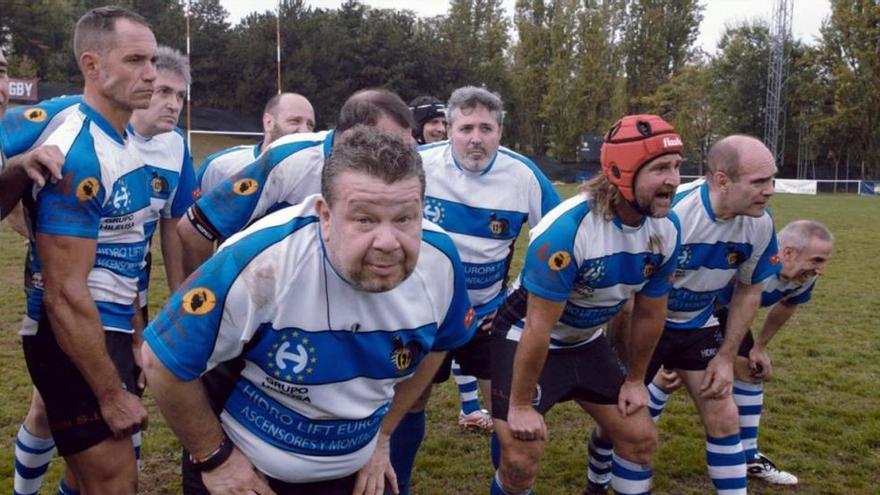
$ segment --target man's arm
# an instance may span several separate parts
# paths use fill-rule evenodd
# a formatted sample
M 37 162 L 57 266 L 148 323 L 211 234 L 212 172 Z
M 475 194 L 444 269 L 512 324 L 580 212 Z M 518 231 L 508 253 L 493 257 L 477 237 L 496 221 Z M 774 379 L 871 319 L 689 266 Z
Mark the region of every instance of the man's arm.
M 783 300 L 772 306 L 766 317 L 761 331 L 757 338 L 753 347 L 749 354 L 749 366 L 754 377 L 762 379 L 768 378 L 772 373 L 772 363 L 767 350 L 770 341 L 791 317 L 797 308 L 797 304 L 791 304 Z
M 45 286 L 44 301 L 50 323 L 59 346 L 77 367 L 97 398 L 102 415 L 115 437 L 120 438 L 130 434 L 130 429 L 146 422 L 146 412 L 137 397 L 124 389 L 119 379 L 117 371 L 106 350 L 105 336 L 96 305 L 90 294 L 87 283 L 88 276 L 94 264 L 97 240 L 76 237 L 42 234 L 38 233 L 35 238 Z
M 628 374 L 619 394 L 618 408 L 622 415 L 626 416 L 647 405 L 648 401 L 648 392 L 644 384 L 648 367 L 656 345 L 663 331 L 666 315 L 668 295 L 664 295 L 660 297 L 650 297 L 643 294 L 636 294 L 630 328 L 628 346 Z
M 186 276 L 184 273 L 184 252 L 180 237 L 177 228 L 179 224 L 179 218 L 162 218 L 160 221 L 160 232 L 161 248 L 167 281 L 170 291 L 173 292 L 182 283 Z
M 446 352 L 430 352 L 421 362 L 411 377 L 395 386 L 395 393 L 389 410 L 383 419 L 378 436 L 378 441 L 374 452 L 364 467 L 359 470 L 353 495 L 383 495 L 386 478 L 393 493 L 398 493 L 396 476 L 390 461 L 390 437 L 402 418 L 412 406 L 430 383 L 445 358 Z
M 32 181 L 41 187 L 45 184 L 47 176 L 54 183 L 62 178 L 61 171 L 64 162 L 64 158 L 59 149 L 53 145 L 40 147 L 7 160 L 7 165 L 0 175 L 0 189 L 3 193 L 0 197 L 0 218 L 4 217 L 13 210 L 32 184 Z
M 754 318 L 760 304 L 762 287 L 760 283 L 746 284 L 737 279 L 733 295 L 729 307 L 724 340 L 718 353 L 708 364 L 700 389 L 702 396 L 720 398 L 731 393 L 733 380 L 733 365 L 739 347 Z
M 197 229 L 186 215 L 177 224 L 176 230 L 181 247 L 182 274 L 184 278 L 188 276 L 213 254 L 214 248 L 214 242 L 203 236 Z
M 546 428 L 542 416 L 532 407 L 532 400 L 538 379 L 543 369 L 549 347 L 550 336 L 552 329 L 564 311 L 565 302 L 551 301 L 529 292 L 527 302 L 526 323 L 515 353 L 512 374 L 511 392 L 509 402 L 508 423 L 514 437 L 520 440 L 533 440 L 546 439 Z
M 169 426 L 180 440 L 185 449 L 195 458 L 204 458 L 215 452 L 226 438 L 219 421 L 212 411 L 203 386 L 199 378 L 185 383 L 168 370 L 155 355 L 149 345 L 143 345 L 142 350 L 142 359 L 146 376 L 153 395 L 162 414 Z M 256 470 L 248 459 L 236 448 L 226 461 L 215 468 L 202 474 L 203 481 L 211 493 L 251 493 L 247 490 L 262 494 L 273 493 L 269 488 L 263 476 Z

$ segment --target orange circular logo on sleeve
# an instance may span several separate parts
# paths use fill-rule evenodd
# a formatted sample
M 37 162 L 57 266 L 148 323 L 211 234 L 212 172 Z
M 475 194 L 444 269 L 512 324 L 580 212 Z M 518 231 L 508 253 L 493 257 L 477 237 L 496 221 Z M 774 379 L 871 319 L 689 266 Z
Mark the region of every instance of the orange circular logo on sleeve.
M 81 201 L 87 201 L 95 198 L 100 190 L 100 184 L 98 180 L 92 176 L 88 178 L 84 179 L 77 185 L 76 192 L 76 197 Z

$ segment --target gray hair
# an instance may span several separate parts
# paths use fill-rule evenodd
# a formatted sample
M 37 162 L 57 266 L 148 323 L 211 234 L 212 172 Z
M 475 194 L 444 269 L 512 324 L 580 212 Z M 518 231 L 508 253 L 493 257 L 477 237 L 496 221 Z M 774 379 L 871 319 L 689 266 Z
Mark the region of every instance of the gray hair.
M 420 155 L 413 146 L 403 141 L 401 137 L 374 126 L 359 124 L 342 133 L 337 133 L 332 153 L 326 160 L 322 170 L 321 183 L 321 193 L 328 205 L 332 206 L 336 191 L 334 186 L 338 176 L 347 171 L 358 172 L 382 180 L 387 184 L 391 184 L 412 178 L 418 178 L 421 185 L 421 197 L 424 198 L 425 186 L 425 174 Z
M 106 6 L 93 9 L 85 13 L 77 22 L 74 34 L 74 52 L 78 62 L 83 52 L 91 50 L 102 54 L 108 46 L 107 34 L 115 34 L 116 21 L 123 19 L 149 28 L 147 21 L 139 14 L 118 6 Z
M 819 239 L 833 244 L 834 240 L 833 235 L 826 226 L 819 222 L 811 220 L 797 220 L 789 223 L 777 234 L 777 240 L 781 246 L 791 247 L 799 251 L 805 248 L 813 238 Z
M 496 120 L 499 126 L 503 124 L 503 103 L 500 96 L 483 88 L 472 86 L 466 86 L 457 89 L 452 93 L 447 104 L 447 122 L 452 127 L 455 110 L 473 109 L 479 105 L 484 107 L 495 114 Z
M 166 46 L 160 45 L 157 50 L 155 63 L 157 71 L 164 70 L 176 74 L 184 80 L 188 87 L 191 83 L 191 78 L 190 65 L 186 56 L 182 54 L 179 50 Z

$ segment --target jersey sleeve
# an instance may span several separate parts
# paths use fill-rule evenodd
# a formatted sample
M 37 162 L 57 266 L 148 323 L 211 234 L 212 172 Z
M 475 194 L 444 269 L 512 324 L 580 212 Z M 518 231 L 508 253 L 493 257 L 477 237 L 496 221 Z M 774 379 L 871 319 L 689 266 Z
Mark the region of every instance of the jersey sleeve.
M 245 283 L 238 282 L 243 263 L 239 260 L 244 257 L 238 244 L 216 253 L 190 276 L 172 296 L 164 308 L 145 330 L 145 340 L 157 357 L 170 372 L 183 381 L 193 380 L 220 363 L 240 355 L 244 345 L 254 333 L 259 318 Z
M 443 319 L 439 324 L 437 335 L 431 351 L 444 351 L 459 348 L 471 340 L 476 328 L 475 313 L 469 300 L 463 267 L 453 242 L 446 234 L 430 231 L 424 231 L 423 235 L 430 243 L 442 251 L 447 257 L 451 265 L 452 280 L 450 286 L 451 296 L 449 306 Z
M 165 218 L 179 218 L 183 216 L 188 208 L 194 203 L 193 195 L 197 187 L 190 151 L 185 139 L 184 142 L 184 154 L 177 186 L 173 194 L 173 198 L 170 203 L 170 207 Z
M 68 152 L 62 170 L 63 179 L 56 183 L 49 182 L 36 194 L 36 216 L 35 229 L 37 233 L 97 239 L 102 215 L 103 206 L 107 192 L 102 179 L 100 165 L 94 150 L 94 143 L 85 126 Z
M 7 157 L 13 157 L 25 152 L 41 144 L 64 120 L 64 115 L 58 115 L 67 109 L 77 104 L 82 100 L 82 96 L 65 96 L 42 102 L 38 105 L 18 107 L 7 111 L 0 125 L 0 140 Z
M 777 240 L 773 221 L 767 212 L 768 221 L 760 221 L 759 230 L 756 234 L 757 240 L 754 244 L 756 248 L 749 259 L 738 268 L 739 281 L 749 285 L 762 282 L 768 278 L 779 273 L 781 266 L 779 261 Z
M 544 215 L 560 204 L 561 200 L 559 195 L 555 188 L 546 176 L 533 163 L 534 180 L 529 192 L 530 196 L 529 201 L 529 223 L 530 227 L 535 227 Z
M 577 274 L 577 265 L 574 261 L 574 243 L 577 231 L 577 224 L 565 214 L 555 220 L 547 229 L 530 242 L 527 252 L 522 273 L 522 284 L 528 292 L 552 301 L 562 302 L 567 300 Z
M 672 287 L 671 281 L 674 273 L 678 265 L 678 259 L 681 249 L 681 230 L 679 221 L 677 216 L 674 212 L 670 212 L 668 218 L 674 226 L 675 236 L 674 243 L 671 254 L 667 256 L 660 266 L 650 277 L 647 283 L 643 288 L 641 293 L 647 296 L 656 298 L 668 294 Z

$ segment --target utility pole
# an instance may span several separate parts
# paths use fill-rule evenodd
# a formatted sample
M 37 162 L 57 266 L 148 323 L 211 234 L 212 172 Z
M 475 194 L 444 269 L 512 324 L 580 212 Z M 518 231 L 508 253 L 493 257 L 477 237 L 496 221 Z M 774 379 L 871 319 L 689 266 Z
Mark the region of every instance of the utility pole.
M 768 67 L 764 141 L 775 157 L 777 166 L 781 168 L 784 164 L 785 132 L 785 123 L 786 118 L 784 100 L 785 84 L 787 76 L 791 41 L 791 29 L 793 9 L 793 0 L 777 0 L 774 8 L 770 36 L 770 58 Z

